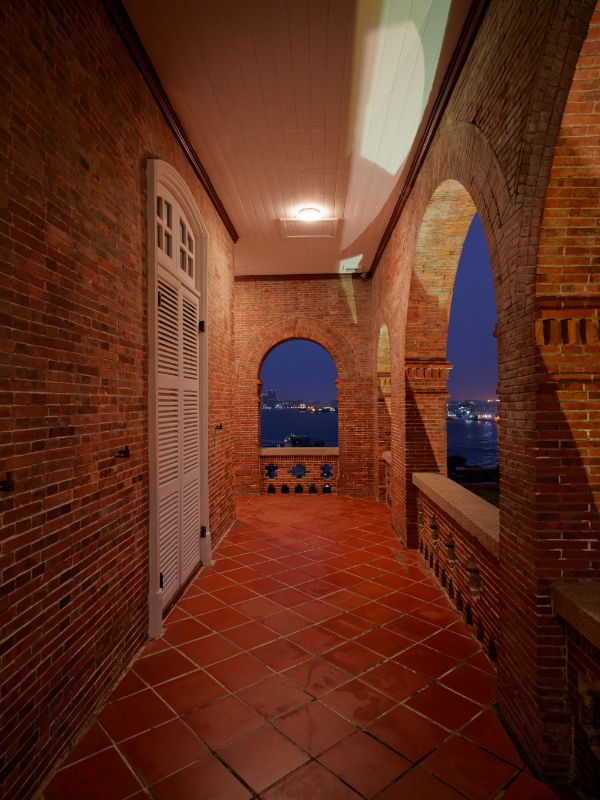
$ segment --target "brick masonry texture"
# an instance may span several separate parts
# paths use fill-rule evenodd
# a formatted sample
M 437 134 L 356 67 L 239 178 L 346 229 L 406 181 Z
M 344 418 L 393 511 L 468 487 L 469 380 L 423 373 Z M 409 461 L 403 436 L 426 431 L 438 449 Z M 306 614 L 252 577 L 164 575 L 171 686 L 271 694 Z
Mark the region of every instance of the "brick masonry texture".
M 550 611 L 549 586 L 553 579 L 597 576 L 598 495 L 597 349 L 597 238 L 598 190 L 589 175 L 597 161 L 596 117 L 599 108 L 597 18 L 593 2 L 492 2 L 414 187 L 373 279 L 372 335 L 375 342 L 383 322 L 389 327 L 392 357 L 392 521 L 400 537 L 413 541 L 416 507 L 409 480 L 418 455 L 421 470 L 440 471 L 445 448 L 440 444 L 439 416 L 430 408 L 436 401 L 441 409 L 445 390 L 429 398 L 430 414 L 425 417 L 405 375 L 405 359 L 431 365 L 444 358 L 449 295 L 457 266 L 455 247 L 440 250 L 439 231 L 449 231 L 448 242 L 462 238 L 458 227 L 468 219 L 468 204 L 457 192 L 440 217 L 435 207 L 436 190 L 451 188 L 450 180 L 463 186 L 483 220 L 494 276 L 498 314 L 501 480 L 499 598 L 501 613 L 498 638 L 500 703 L 511 726 L 546 778 L 559 781 L 571 773 L 570 720 L 565 691 L 564 633 Z M 560 202 L 553 187 L 569 172 L 563 159 L 577 159 L 577 176 L 588 180 L 586 202 L 576 199 L 575 188 Z M 555 217 L 556 204 L 570 210 L 573 226 Z M 588 298 L 586 311 L 573 314 L 573 296 Z M 550 318 L 545 327 L 549 345 L 540 345 L 540 318 Z M 545 242 L 564 235 L 557 254 Z M 590 209 L 589 226 L 577 210 L 582 205 Z M 577 102 L 587 102 L 587 111 L 576 107 Z
M 236 491 L 243 493 L 256 493 L 260 492 L 259 421 L 260 367 L 265 357 L 275 346 L 289 339 L 309 339 L 323 346 L 333 358 L 338 374 L 339 473 L 336 481 L 339 494 L 375 496 L 374 415 L 375 381 L 370 333 L 370 284 L 365 280 L 347 278 L 267 279 L 236 279 L 234 294 L 235 342 L 235 369 Z
M 598 503 L 600 499 L 599 420 L 598 155 L 600 99 L 600 16 L 594 0 L 493 0 L 373 280 L 311 278 L 232 280 L 233 245 L 99 3 L 6 1 L 0 12 L 0 50 L 3 60 L 0 141 L 0 243 L 2 322 L 0 473 L 12 471 L 16 490 L 0 497 L 2 614 L 2 733 L 0 771 L 4 796 L 26 799 L 109 689 L 146 635 L 148 562 L 146 160 L 158 156 L 174 166 L 193 192 L 208 229 L 209 452 L 210 524 L 216 539 L 234 520 L 233 489 L 260 492 L 258 381 L 261 362 L 274 345 L 291 338 L 310 338 L 329 350 L 339 371 L 339 494 L 378 495 L 380 447 L 391 440 L 392 524 L 403 542 L 418 544 L 418 512 L 411 472 L 445 470 L 446 331 L 450 296 L 462 241 L 474 209 L 481 215 L 490 252 L 498 311 L 501 494 L 498 586 L 498 693 L 503 714 L 537 769 L 550 781 L 566 781 L 579 763 L 590 773 L 581 726 L 572 740 L 575 680 L 581 672 L 595 678 L 598 655 L 562 627 L 551 610 L 549 585 L 556 579 L 600 578 Z M 389 368 L 384 395 L 391 404 L 391 432 L 379 411 L 378 344 L 382 325 L 389 330 Z M 114 452 L 128 443 L 132 459 L 115 463 Z
M 210 441 L 210 523 L 217 540 L 234 521 L 231 478 L 232 242 L 190 168 L 100 4 L 56 1 L 51 3 L 4 2 L 0 14 L 0 50 L 2 57 L 0 236 L 2 328 L 2 413 L 0 417 L 0 468 L 13 473 L 15 492 L 0 497 L 2 605 L 0 795 L 13 798 L 27 797 L 146 638 L 148 581 L 147 326 L 146 162 L 149 157 L 163 158 L 178 170 L 192 191 L 209 231 L 208 255 L 209 421 L 225 426 Z M 130 460 L 114 460 L 115 451 L 127 444 L 131 450 Z

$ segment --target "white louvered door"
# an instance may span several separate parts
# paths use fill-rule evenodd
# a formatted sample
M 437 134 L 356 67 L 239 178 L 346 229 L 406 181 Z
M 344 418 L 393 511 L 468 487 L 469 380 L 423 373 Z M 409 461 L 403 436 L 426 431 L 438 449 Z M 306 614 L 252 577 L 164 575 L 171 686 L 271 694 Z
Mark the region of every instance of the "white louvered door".
M 157 305 L 157 477 L 159 568 L 163 609 L 165 608 L 199 562 L 200 510 L 200 447 L 199 344 L 198 339 L 199 299 L 167 270 L 159 265 Z

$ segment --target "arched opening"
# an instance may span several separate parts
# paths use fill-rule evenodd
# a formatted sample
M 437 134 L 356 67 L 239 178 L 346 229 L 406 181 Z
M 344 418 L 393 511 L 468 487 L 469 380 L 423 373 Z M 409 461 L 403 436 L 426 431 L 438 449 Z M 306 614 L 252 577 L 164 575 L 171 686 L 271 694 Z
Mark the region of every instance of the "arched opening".
M 432 195 L 424 213 L 417 237 L 407 316 L 405 364 L 405 413 L 404 424 L 405 456 L 402 505 L 406 507 L 406 521 L 398 520 L 401 533 L 405 530 L 407 544 L 415 546 L 417 538 L 416 492 L 412 484 L 412 473 L 417 472 L 437 472 L 447 475 L 447 411 L 448 377 L 453 364 L 447 359 L 448 332 L 456 277 L 463 248 L 477 211 L 474 201 L 463 185 L 451 178 L 439 185 Z M 467 284 L 462 313 L 472 315 L 480 300 Z M 485 252 L 487 263 L 481 265 L 481 259 L 474 265 L 482 271 L 488 268 L 489 256 L 483 232 L 478 221 L 474 229 L 479 236 L 478 243 Z M 493 295 L 493 276 L 488 286 Z
M 475 214 L 465 239 L 454 282 L 447 337 L 447 359 L 453 366 L 448 382 L 447 427 L 447 453 L 448 477 L 464 486 L 495 505 L 499 505 L 499 405 L 496 397 L 498 378 L 498 357 L 495 333 L 497 321 L 496 301 L 488 247 L 479 215 Z
M 338 447 L 337 380 L 337 370 L 334 360 L 324 347 L 308 339 L 294 339 L 278 344 L 265 357 L 260 368 L 260 447 Z
M 391 417 L 392 409 L 391 386 L 391 358 L 389 332 L 386 324 L 381 324 L 379 332 L 377 355 L 377 446 L 378 466 L 378 498 L 380 502 L 390 503 L 388 488 L 388 479 L 391 463 Z

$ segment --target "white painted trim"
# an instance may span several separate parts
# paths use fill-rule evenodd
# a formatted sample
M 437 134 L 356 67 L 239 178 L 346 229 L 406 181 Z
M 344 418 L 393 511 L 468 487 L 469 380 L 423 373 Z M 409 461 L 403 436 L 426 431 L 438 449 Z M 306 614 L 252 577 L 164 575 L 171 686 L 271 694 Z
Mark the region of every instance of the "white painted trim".
M 200 335 L 199 344 L 200 478 L 200 522 L 206 529 L 206 538 L 199 541 L 199 564 L 211 565 L 212 561 L 211 537 L 209 527 L 208 468 L 208 331 L 207 306 L 208 230 L 201 216 L 192 193 L 183 179 L 171 165 L 159 159 L 149 159 L 147 165 L 147 230 L 148 252 L 148 339 L 149 343 L 148 384 L 149 439 L 148 444 L 149 470 L 149 590 L 148 601 L 149 623 L 149 638 L 156 638 L 162 634 L 163 603 L 159 587 L 159 553 L 157 511 L 157 446 L 156 405 L 157 383 L 156 367 L 157 351 L 157 323 L 156 302 L 158 287 L 158 256 L 156 244 L 156 196 L 160 187 L 164 186 L 176 199 L 193 231 L 195 242 L 195 288 L 200 300 L 199 313 L 200 319 L 205 321 L 207 332 Z

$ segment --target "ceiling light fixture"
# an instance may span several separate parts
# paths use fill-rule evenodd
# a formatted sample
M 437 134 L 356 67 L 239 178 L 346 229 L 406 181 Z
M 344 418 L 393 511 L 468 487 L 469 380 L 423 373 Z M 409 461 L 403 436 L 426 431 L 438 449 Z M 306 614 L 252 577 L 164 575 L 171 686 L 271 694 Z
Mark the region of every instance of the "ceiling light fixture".
M 319 209 L 312 207 L 301 208 L 297 213 L 297 218 L 303 221 L 308 221 L 306 222 L 321 220 L 321 212 Z

